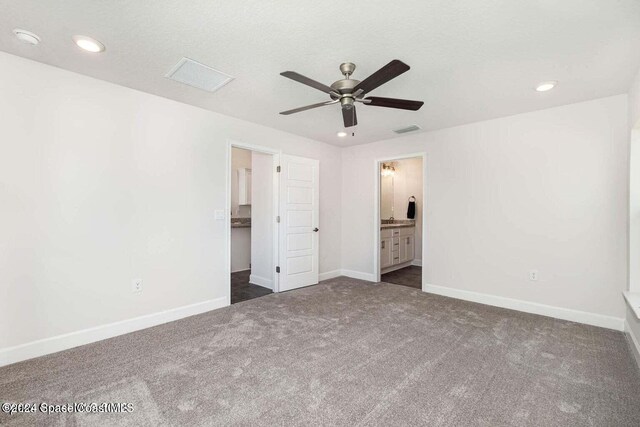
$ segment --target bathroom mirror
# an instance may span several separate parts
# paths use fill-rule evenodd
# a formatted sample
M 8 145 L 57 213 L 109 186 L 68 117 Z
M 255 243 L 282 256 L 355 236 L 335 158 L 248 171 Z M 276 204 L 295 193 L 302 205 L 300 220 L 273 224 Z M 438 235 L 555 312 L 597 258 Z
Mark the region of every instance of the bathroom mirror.
M 380 190 L 380 219 L 385 220 L 392 218 L 394 215 L 394 174 L 386 164 L 381 165 Z
M 238 168 L 238 205 L 251 205 L 251 200 L 252 170 L 248 168 Z

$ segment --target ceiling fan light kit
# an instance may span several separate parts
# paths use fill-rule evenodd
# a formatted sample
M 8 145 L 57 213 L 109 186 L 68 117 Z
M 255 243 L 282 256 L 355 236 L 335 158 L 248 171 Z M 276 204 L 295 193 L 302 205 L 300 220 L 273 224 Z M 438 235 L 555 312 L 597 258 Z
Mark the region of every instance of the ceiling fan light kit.
M 332 100 L 281 112 L 282 115 L 288 115 L 328 105 L 340 104 L 345 128 L 357 126 L 356 103 L 361 103 L 365 105 L 408 110 L 417 111 L 425 104 L 421 101 L 416 101 L 392 98 L 374 97 L 364 97 L 371 91 L 409 70 L 410 66 L 397 59 L 392 61 L 362 81 L 350 78 L 356 68 L 355 64 L 348 62 L 341 64 L 339 68 L 344 78 L 335 82 L 329 86 L 325 85 L 293 71 L 284 71 L 281 75 L 326 93 Z

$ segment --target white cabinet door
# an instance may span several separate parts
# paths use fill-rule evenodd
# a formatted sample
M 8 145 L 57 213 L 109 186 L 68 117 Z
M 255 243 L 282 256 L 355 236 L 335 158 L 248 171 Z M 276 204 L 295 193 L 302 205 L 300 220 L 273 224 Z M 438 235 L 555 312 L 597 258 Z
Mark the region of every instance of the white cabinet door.
M 392 250 L 392 238 L 381 239 L 380 260 L 380 268 L 384 268 L 388 267 L 392 265 L 392 256 L 391 258 Z
M 280 254 L 279 259 L 280 273 L 279 291 L 285 291 L 310 285 L 317 284 L 319 280 L 318 268 L 319 240 L 319 160 L 285 155 L 281 155 L 280 195 L 280 214 L 281 218 L 280 237 Z
M 415 256 L 415 237 L 416 236 L 413 235 L 406 237 L 406 251 L 407 261 L 413 261 Z
M 407 238 L 408 237 L 404 236 L 400 238 L 400 249 L 399 254 L 400 252 L 399 259 L 399 263 L 403 263 L 407 261 L 407 242 L 406 244 Z
M 400 256 L 399 262 L 402 263 L 412 261 L 414 256 L 414 236 L 401 236 L 400 239 Z

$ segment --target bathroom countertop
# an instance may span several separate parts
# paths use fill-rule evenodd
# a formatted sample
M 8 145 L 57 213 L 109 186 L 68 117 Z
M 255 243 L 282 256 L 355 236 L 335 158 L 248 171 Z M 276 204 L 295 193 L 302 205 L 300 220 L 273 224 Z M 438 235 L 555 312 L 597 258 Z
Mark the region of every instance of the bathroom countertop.
M 251 228 L 251 218 L 234 218 L 232 219 L 231 220 L 231 228 Z
M 415 227 L 415 224 L 382 224 L 380 227 L 381 230 L 384 229 L 400 228 L 404 228 Z

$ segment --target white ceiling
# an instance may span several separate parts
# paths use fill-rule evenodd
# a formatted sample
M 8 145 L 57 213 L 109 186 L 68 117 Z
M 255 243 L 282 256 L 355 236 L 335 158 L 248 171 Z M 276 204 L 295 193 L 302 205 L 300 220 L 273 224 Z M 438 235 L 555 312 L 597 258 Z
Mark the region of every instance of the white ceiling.
M 336 145 L 354 145 L 394 137 L 391 129 L 416 124 L 431 130 L 627 92 L 640 61 L 640 0 L 468 0 L 464 1 L 318 0 L 149 1 L 133 0 L 0 1 L 0 50 L 172 99 Z M 281 117 L 277 112 L 329 99 L 326 94 L 278 75 L 281 71 L 292 70 L 329 85 L 340 78 L 339 63 L 352 60 L 358 67 L 353 77 L 361 80 L 394 58 L 410 64 L 412 70 L 372 92 L 371 95 L 423 100 L 425 104 L 419 113 L 358 105 L 356 136 L 339 139 L 335 133 L 343 127 L 339 107 L 335 105 Z M 235 80 L 212 95 L 163 77 L 184 55 L 234 76 Z M 71 36 L 75 34 L 89 35 L 103 42 L 108 49 L 101 55 L 86 54 L 72 45 Z M 43 41 L 37 48 L 20 43 L 10 32 L 16 27 L 34 31 Z M 546 93 L 537 93 L 532 88 L 543 80 L 559 80 L 558 88 Z

